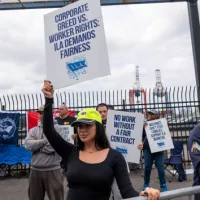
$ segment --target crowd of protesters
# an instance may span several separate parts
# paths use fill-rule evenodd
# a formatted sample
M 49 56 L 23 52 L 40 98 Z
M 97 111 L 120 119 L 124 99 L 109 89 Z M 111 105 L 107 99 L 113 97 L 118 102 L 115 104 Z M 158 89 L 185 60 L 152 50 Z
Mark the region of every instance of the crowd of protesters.
M 167 188 L 165 175 L 164 160 L 164 152 L 151 153 L 145 130 L 145 127 L 148 126 L 148 121 L 154 120 L 159 118 L 159 113 L 155 110 L 149 110 L 147 113 L 147 121 L 144 122 L 144 127 L 142 136 L 142 140 L 138 147 L 143 152 L 144 158 L 144 185 L 140 187 L 142 191 L 139 193 L 134 189 L 130 180 L 128 165 L 121 153 L 111 148 L 106 133 L 107 115 L 109 109 L 114 110 L 114 106 L 103 103 L 97 105 L 96 109 L 85 109 L 79 112 L 77 118 L 68 115 L 68 107 L 64 104 L 59 107 L 59 117 L 53 118 L 52 110 L 54 101 L 53 98 L 54 91 L 50 81 L 45 81 L 42 90 L 45 96 L 45 104 L 38 109 L 39 119 L 38 125 L 30 130 L 25 140 L 25 148 L 33 153 L 32 155 L 28 194 L 30 200 L 44 200 L 46 194 L 50 200 L 64 200 L 64 177 L 67 181 L 67 185 L 68 189 L 67 200 L 77 200 L 81 199 L 88 200 L 119 200 L 139 196 L 143 196 L 147 195 L 149 200 L 155 200 L 159 198 L 161 192 L 166 192 Z M 200 185 L 200 149 L 198 145 L 200 144 L 200 125 L 197 125 L 191 133 L 189 140 L 188 147 L 190 151 L 191 158 L 195 168 L 194 185 Z M 160 182 L 160 190 L 150 188 L 150 179 L 153 162 L 155 160 L 155 165 L 158 171 L 158 175 Z M 72 136 L 74 144 L 68 143 L 62 138 L 63 130 L 62 125 L 70 125 L 74 127 L 74 133 Z M 200 196 L 196 195 L 195 200 L 200 199 Z

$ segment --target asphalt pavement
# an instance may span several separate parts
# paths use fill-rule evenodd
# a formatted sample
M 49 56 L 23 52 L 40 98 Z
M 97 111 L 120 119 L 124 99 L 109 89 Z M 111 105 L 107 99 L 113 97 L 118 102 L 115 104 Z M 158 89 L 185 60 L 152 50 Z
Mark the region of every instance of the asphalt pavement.
M 28 200 L 28 178 L 5 178 L 7 179 L 0 180 L 0 200 Z M 192 186 L 193 175 L 187 175 L 187 180 L 183 182 L 178 182 L 178 178 L 176 176 L 174 179 L 170 184 L 168 181 L 167 185 L 169 190 L 172 190 L 180 188 L 188 187 Z M 137 191 L 141 191 L 141 188 L 143 184 L 143 181 L 142 172 L 138 170 L 136 171 L 132 171 L 131 169 L 130 175 L 133 186 Z M 156 168 L 152 170 L 151 181 L 151 185 L 149 186 L 159 189 L 159 182 Z M 188 197 L 179 197 L 181 198 L 176 198 L 176 200 L 180 199 L 181 200 L 188 200 Z M 67 185 L 65 181 L 65 197 L 67 193 Z M 48 197 L 46 197 L 45 200 L 48 200 Z

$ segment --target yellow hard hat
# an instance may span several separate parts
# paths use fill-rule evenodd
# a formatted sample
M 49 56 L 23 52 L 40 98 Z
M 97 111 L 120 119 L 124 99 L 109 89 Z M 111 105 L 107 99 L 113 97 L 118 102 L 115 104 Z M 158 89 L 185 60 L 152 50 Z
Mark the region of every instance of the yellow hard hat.
M 76 121 L 71 124 L 71 126 L 75 126 L 78 123 L 83 123 L 91 125 L 96 123 L 97 122 L 101 123 L 102 125 L 102 119 L 100 113 L 94 109 L 88 108 L 87 108 L 83 110 L 78 113 L 78 116 Z

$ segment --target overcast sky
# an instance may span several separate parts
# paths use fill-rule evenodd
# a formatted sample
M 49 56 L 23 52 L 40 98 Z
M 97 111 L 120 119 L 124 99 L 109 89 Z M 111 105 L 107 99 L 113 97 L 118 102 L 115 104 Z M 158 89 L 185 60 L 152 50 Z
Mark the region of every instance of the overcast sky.
M 100 90 L 132 88 L 135 80 L 135 65 L 140 66 L 140 83 L 145 88 L 155 87 L 155 69 L 161 69 L 163 86 L 188 86 L 196 84 L 195 79 L 189 24 L 187 9 L 187 3 L 172 3 L 170 4 L 157 4 L 102 7 L 111 70 L 112 75 L 72 86 L 67 88 L 67 91 Z M 52 9 L 44 10 L 2 11 L 0 13 L 0 72 L 0 90 L 1 94 L 14 93 L 36 93 L 40 91 L 45 74 L 45 65 L 44 32 L 43 15 L 54 10 Z

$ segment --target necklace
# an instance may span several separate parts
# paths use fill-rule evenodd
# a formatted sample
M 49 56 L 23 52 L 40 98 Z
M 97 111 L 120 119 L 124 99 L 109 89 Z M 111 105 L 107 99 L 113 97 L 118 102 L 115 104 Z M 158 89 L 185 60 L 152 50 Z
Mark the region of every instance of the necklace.
M 85 151 L 83 152 L 90 153 L 94 153 L 98 151 L 97 149 L 92 151 L 92 150 L 89 151 L 88 149 L 88 151 L 84 149 Z
M 83 148 L 84 152 L 89 153 L 94 153 L 100 150 L 97 149 L 91 150 L 86 150 L 85 147 Z

